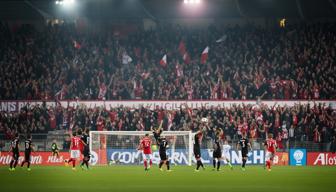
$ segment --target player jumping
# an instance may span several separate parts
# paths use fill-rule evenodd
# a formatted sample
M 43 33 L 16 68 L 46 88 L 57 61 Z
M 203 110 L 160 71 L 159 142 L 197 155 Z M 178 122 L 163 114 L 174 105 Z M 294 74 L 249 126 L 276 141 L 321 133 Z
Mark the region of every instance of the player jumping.
M 90 129 L 86 128 L 83 133 L 81 137 L 81 139 L 84 143 L 85 144 L 83 150 L 83 159 L 81 164 L 80 166 L 83 170 L 84 164 L 85 164 L 88 170 L 89 168 L 90 154 L 89 141 L 90 143 L 89 130 Z
M 276 142 L 273 138 L 273 134 L 269 133 L 271 134 L 268 134 L 268 138 L 265 142 L 264 144 L 266 152 L 266 166 L 269 172 L 270 170 L 271 172 L 271 164 L 273 161 L 273 159 L 275 155 L 276 149 L 277 147 Z
M 144 138 L 141 139 L 140 144 L 138 148 L 138 150 L 143 150 L 143 159 L 144 163 L 145 171 L 148 171 L 150 168 L 152 164 L 152 157 L 151 144 L 151 140 L 148 133 L 146 133 Z M 149 167 L 148 165 L 149 163 Z
M 156 129 L 151 129 L 151 130 L 153 133 L 153 135 L 158 145 L 159 145 L 158 141 L 162 132 L 162 129 L 163 119 L 160 124 L 158 129 L 154 130 Z
M 70 149 L 70 158 L 69 160 L 65 160 L 66 163 L 68 163 L 72 162 L 72 170 L 76 170 L 75 166 L 76 164 L 76 158 L 77 160 L 80 156 L 80 152 L 81 144 L 85 145 L 84 144 L 80 137 L 78 136 L 76 132 L 73 132 L 71 140 Z M 79 131 L 78 129 L 78 133 L 80 136 L 81 132 L 80 129 Z
M 26 139 L 25 142 L 25 158 L 23 162 L 22 161 L 21 166 L 22 168 L 24 164 L 27 163 L 27 170 L 30 171 L 31 171 L 30 167 L 31 161 L 30 163 L 31 159 L 31 153 L 33 149 L 32 146 L 32 138 L 30 134 L 28 134 Z
M 239 149 L 239 145 L 241 147 L 242 161 L 242 170 L 245 171 L 245 167 L 248 156 L 248 149 L 249 147 L 251 151 L 252 149 L 251 145 L 250 143 L 248 139 L 247 140 L 246 132 L 242 132 L 242 137 L 237 144 L 237 149 Z
M 15 171 L 15 169 L 17 165 L 19 157 L 19 135 L 17 132 L 15 135 L 15 138 L 12 140 L 10 148 L 10 152 L 12 152 L 12 159 L 10 163 L 10 167 L 9 170 L 11 171 Z
M 160 161 L 161 159 L 159 166 L 159 167 L 162 172 L 162 165 L 165 164 L 166 164 L 167 168 L 167 171 L 171 172 L 170 167 L 170 163 L 167 156 L 166 151 L 166 150 L 169 146 L 168 147 L 168 143 L 165 137 L 159 137 L 158 140 L 159 149 Z

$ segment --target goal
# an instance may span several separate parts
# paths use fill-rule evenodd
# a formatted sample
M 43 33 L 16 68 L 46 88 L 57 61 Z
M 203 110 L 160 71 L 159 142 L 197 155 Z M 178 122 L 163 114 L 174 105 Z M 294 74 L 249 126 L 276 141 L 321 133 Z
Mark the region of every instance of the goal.
M 146 131 L 90 131 L 90 138 L 91 164 L 94 165 L 105 165 L 110 164 L 132 165 L 143 164 L 143 159 L 142 152 L 137 149 L 142 136 L 143 138 L 147 132 L 149 134 L 152 140 L 152 149 L 153 163 L 158 164 L 160 160 L 159 154 L 158 147 L 154 138 L 152 132 Z M 192 159 L 192 149 L 193 139 L 191 131 L 163 131 L 161 135 L 166 137 L 169 146 L 167 152 L 169 159 L 172 164 L 185 165 L 191 165 Z

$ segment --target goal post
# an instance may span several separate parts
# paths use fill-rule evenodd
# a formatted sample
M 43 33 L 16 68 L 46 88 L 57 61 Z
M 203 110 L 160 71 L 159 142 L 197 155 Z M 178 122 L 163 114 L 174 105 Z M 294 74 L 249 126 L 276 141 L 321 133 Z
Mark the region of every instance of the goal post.
M 90 150 L 92 159 L 90 164 L 97 165 L 117 164 L 126 165 L 131 165 L 142 164 L 143 161 L 142 152 L 137 149 L 139 145 L 140 141 L 145 135 L 145 134 L 149 134 L 152 141 L 152 149 L 153 163 L 158 164 L 160 160 L 159 157 L 159 150 L 155 140 L 152 132 L 148 131 L 90 131 Z M 192 156 L 193 152 L 192 148 L 193 142 L 192 138 L 193 133 L 190 131 L 164 131 L 160 134 L 167 139 L 169 147 L 168 146 L 167 152 L 169 159 L 172 164 L 185 165 L 191 165 L 192 161 Z

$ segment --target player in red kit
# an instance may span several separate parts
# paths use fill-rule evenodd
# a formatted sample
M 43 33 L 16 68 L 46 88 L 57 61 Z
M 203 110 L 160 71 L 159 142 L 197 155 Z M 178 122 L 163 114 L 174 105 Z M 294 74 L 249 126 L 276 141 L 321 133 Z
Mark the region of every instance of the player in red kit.
M 140 144 L 138 150 L 143 150 L 143 159 L 144 163 L 145 171 L 149 170 L 152 164 L 152 155 L 151 146 L 152 142 L 149 136 L 149 134 L 145 134 L 145 136 L 140 142 Z
M 274 158 L 277 146 L 276 142 L 277 141 L 273 139 L 273 134 L 269 133 L 271 134 L 268 134 L 268 137 L 264 144 L 266 152 L 266 166 L 269 172 L 270 170 L 271 172 L 271 162 L 273 162 L 273 158 Z
M 76 160 L 81 157 L 80 156 L 81 152 L 80 151 L 83 147 L 85 144 L 81 139 L 80 137 L 82 133 L 83 132 L 79 129 L 77 133 L 75 132 L 73 132 L 71 140 L 70 149 L 70 158 L 69 160 L 65 160 L 66 163 L 68 163 L 72 162 L 72 169 L 75 170 Z

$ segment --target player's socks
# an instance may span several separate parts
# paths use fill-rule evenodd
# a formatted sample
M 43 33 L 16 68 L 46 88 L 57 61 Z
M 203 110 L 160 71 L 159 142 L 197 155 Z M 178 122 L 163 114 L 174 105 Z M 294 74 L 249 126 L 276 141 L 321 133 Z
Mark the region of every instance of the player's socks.
M 232 168 L 232 163 L 231 165 L 230 160 L 226 160 L 227 163 L 230 168 Z
M 25 162 L 24 160 L 21 164 L 21 166 L 22 168 Z
M 144 166 L 146 170 L 147 168 L 147 160 L 144 160 Z
M 149 167 L 153 166 L 152 165 L 152 160 L 150 158 L 149 163 L 150 166 Z
M 218 161 L 217 164 L 217 170 L 220 170 L 220 161 Z
M 213 167 L 215 170 L 216 166 L 216 161 L 217 160 L 213 159 Z
M 72 161 L 73 168 L 75 168 L 76 162 L 76 160 L 74 158 Z
M 200 160 L 197 160 L 197 165 L 196 170 L 199 170 L 199 168 L 201 165 L 201 164 Z
M 159 168 L 161 168 L 164 162 L 162 160 L 159 164 Z
M 14 168 L 13 167 L 14 160 L 11 160 L 10 165 L 10 169 Z
M 242 167 L 245 168 L 246 160 L 247 159 L 244 159 L 242 160 L 243 164 L 242 162 Z
M 170 162 L 168 161 L 166 162 L 167 168 L 167 170 L 170 171 Z
M 89 164 L 87 159 L 85 162 L 85 166 L 86 164 L 87 169 L 89 169 Z
M 27 168 L 30 169 L 30 164 L 32 163 L 28 162 L 27 163 Z
M 18 161 L 15 161 L 14 164 L 13 168 L 14 166 L 14 170 L 15 169 L 18 163 Z
M 203 169 L 204 170 L 205 169 L 203 164 L 201 160 L 200 161 L 200 165 Z
M 270 165 L 270 163 L 267 159 L 266 164 L 266 168 L 268 168 L 269 170 L 270 166 L 269 163 Z

